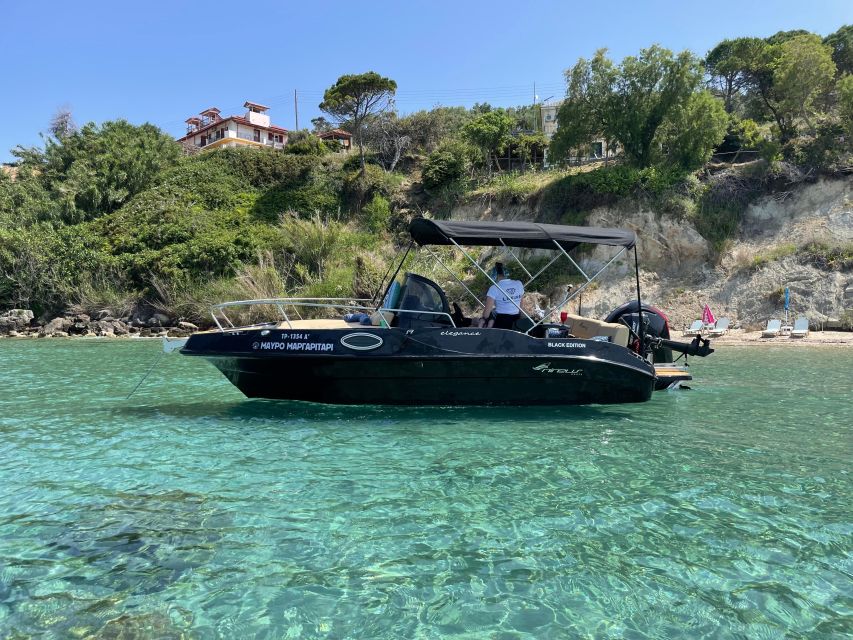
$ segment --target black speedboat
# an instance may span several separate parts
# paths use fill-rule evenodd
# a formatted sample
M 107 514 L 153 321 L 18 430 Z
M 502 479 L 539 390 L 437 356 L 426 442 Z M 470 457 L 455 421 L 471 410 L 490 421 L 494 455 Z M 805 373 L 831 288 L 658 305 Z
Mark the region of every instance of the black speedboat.
M 290 298 L 225 302 L 211 308 L 218 329 L 193 334 L 180 351 L 185 355 L 205 357 L 248 397 L 300 400 L 339 404 L 449 405 L 566 405 L 648 401 L 656 387 L 670 386 L 659 364 L 657 373 L 653 353 L 677 352 L 703 356 L 711 352 L 707 342 L 675 343 L 656 330 L 655 313 L 640 301 L 639 280 L 637 276 L 637 302 L 606 321 L 565 314 L 565 321 L 551 322 L 555 310 L 564 306 L 625 252 L 633 248 L 636 268 L 636 235 L 631 231 L 518 222 L 458 222 L 417 219 L 410 224 L 411 244 L 385 287 L 382 301 Z M 562 257 L 578 268 L 586 281 L 537 319 L 518 306 L 519 318 L 513 330 L 473 327 L 435 282 L 411 272 L 397 278 L 408 253 L 415 246 L 423 248 L 444 266 L 430 246 L 454 246 L 496 286 L 501 286 L 465 251 L 464 246 L 500 247 L 515 259 L 527 275 L 526 289 L 540 274 Z M 570 255 L 580 244 L 618 246 L 618 253 L 594 275 L 588 276 Z M 226 314 L 232 307 L 266 305 L 281 311 L 281 322 L 235 327 Z M 516 257 L 511 248 L 554 250 L 554 258 L 533 276 Z M 328 318 L 303 319 L 299 312 L 325 310 Z M 468 286 L 458 282 L 476 299 Z

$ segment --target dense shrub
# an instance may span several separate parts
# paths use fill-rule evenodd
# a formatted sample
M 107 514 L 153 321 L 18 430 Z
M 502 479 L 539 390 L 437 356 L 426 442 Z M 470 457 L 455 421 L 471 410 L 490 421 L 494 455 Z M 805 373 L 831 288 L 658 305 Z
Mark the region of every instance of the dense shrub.
M 305 179 L 318 162 L 318 158 L 286 154 L 273 149 L 241 148 L 223 149 L 197 156 L 193 160 L 201 163 L 222 162 L 230 173 L 256 188 L 266 188 L 276 185 L 287 184 L 296 185 Z
M 352 209 L 358 211 L 377 194 L 386 197 L 390 196 L 395 186 L 396 179 L 393 174 L 389 174 L 377 165 L 367 164 L 363 173 L 360 169 L 352 170 L 345 174 L 343 185 L 344 202 Z
M 697 230 L 709 241 L 715 251 L 722 252 L 728 240 L 735 235 L 743 215 L 749 205 L 766 192 L 768 184 L 768 164 L 761 162 L 741 168 L 734 168 L 714 175 L 709 178 L 700 197 L 694 222 Z
M 845 159 L 849 158 L 851 146 L 843 144 L 845 133 L 845 123 L 826 121 L 817 126 L 814 135 L 801 136 L 791 141 L 783 147 L 782 152 L 785 159 L 804 169 L 814 171 L 825 171 L 838 168 L 839 163 L 846 165 Z
M 376 193 L 370 202 L 363 207 L 362 212 L 362 218 L 367 229 L 375 233 L 379 233 L 387 229 L 391 215 L 391 209 L 388 200 L 378 193 Z
M 550 219 L 581 224 L 585 217 L 582 213 L 595 207 L 611 204 L 622 198 L 630 196 L 657 198 L 685 180 L 686 176 L 683 171 L 677 167 L 664 167 L 656 166 L 640 169 L 626 165 L 617 165 L 569 175 L 551 183 L 542 191 L 540 208 Z
M 47 137 L 44 149 L 17 149 L 13 152 L 19 157 L 23 168 L 14 190 L 18 197 L 10 203 L 6 197 L 6 206 L 12 205 L 17 216 L 34 220 L 51 220 L 66 223 L 73 223 L 93 218 L 116 209 L 135 195 L 148 188 L 157 181 L 162 171 L 175 164 L 180 156 L 180 148 L 171 137 L 149 124 L 134 126 L 122 119 L 98 126 L 91 122 L 77 131 L 66 131 L 59 137 Z M 48 194 L 48 198 L 40 197 L 33 201 L 23 196 L 37 192 Z
M 470 153 L 467 147 L 461 143 L 450 143 L 441 146 L 430 154 L 424 163 L 422 171 L 422 179 L 425 189 L 433 192 L 461 182 L 466 176 L 470 169 Z
M 343 185 L 338 159 L 296 156 L 261 150 L 226 149 L 186 158 L 158 176 L 159 183 L 138 194 L 116 211 L 87 222 L 58 227 L 30 222 L 0 233 L 0 305 L 24 305 L 42 309 L 63 307 L 70 303 L 82 305 L 85 301 L 119 299 L 121 291 L 137 292 L 139 296 L 157 300 L 156 282 L 162 292 L 207 281 L 229 280 L 258 258 L 259 252 L 273 251 L 282 256 L 282 264 L 289 264 L 294 256 L 307 261 L 301 268 L 313 280 L 321 271 L 306 246 L 319 231 L 316 222 L 304 228 L 293 225 L 276 225 L 284 212 L 296 211 L 302 216 L 339 215 Z M 36 201 L 41 197 L 35 182 L 0 181 L 0 202 Z M 94 275 L 115 274 L 113 288 L 91 283 Z M 389 179 L 381 172 L 368 174 L 377 189 L 385 189 Z M 371 211 L 370 222 L 379 228 L 383 211 L 381 199 Z M 294 265 L 292 287 L 301 284 Z M 340 223 L 329 223 L 328 230 L 333 236 Z M 345 238 L 358 236 L 347 228 Z M 343 260 L 353 261 L 348 253 Z
M 324 156 L 331 152 L 327 144 L 316 136 L 310 135 L 294 142 L 289 142 L 284 148 L 285 154 L 309 156 Z
M 811 242 L 799 248 L 798 253 L 801 260 L 822 269 L 829 270 L 849 270 L 853 269 L 853 243 L 831 245 L 826 243 L 816 242 Z

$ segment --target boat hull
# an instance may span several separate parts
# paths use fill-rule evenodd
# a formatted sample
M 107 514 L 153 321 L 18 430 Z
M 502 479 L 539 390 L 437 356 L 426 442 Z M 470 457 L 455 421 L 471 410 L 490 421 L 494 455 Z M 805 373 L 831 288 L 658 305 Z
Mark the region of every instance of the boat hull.
M 396 330 L 322 330 L 298 332 L 275 329 L 260 336 L 260 330 L 195 334 L 181 352 L 206 358 L 248 397 L 310 401 L 333 404 L 444 405 L 567 405 L 643 402 L 651 397 L 655 384 L 654 367 L 623 347 L 605 342 L 571 339 L 536 339 L 516 332 L 493 329 L 453 330 L 430 328 L 407 332 Z

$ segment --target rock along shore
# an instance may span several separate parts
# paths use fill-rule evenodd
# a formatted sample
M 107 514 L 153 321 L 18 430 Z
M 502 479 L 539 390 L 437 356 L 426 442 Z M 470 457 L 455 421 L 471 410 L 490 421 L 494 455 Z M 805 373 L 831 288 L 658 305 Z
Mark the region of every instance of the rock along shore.
M 94 319 L 87 314 L 71 314 L 54 318 L 44 323 L 35 319 L 32 310 L 14 309 L 0 314 L 0 337 L 21 338 L 56 338 L 79 337 L 134 338 L 185 337 L 199 330 L 198 326 L 189 322 L 171 319 L 163 314 L 156 313 L 147 318 L 133 317 L 114 318 L 108 310 L 101 310 Z M 853 332 L 829 331 L 812 331 L 805 338 L 792 338 L 788 336 L 780 336 L 773 338 L 763 338 L 760 331 L 749 331 L 742 329 L 731 329 L 723 337 L 711 338 L 714 347 L 767 345 L 772 346 L 832 346 L 853 347 Z M 676 330 L 673 334 L 673 339 L 689 340 L 693 338 L 681 337 L 681 332 Z
M 27 309 L 13 309 L 0 314 L 0 337 L 48 338 L 67 337 L 108 337 L 112 338 L 141 337 L 158 337 L 168 335 L 172 337 L 184 337 L 200 329 L 197 325 L 184 321 L 171 318 L 165 314 L 153 313 L 146 317 L 137 315 L 117 317 L 108 309 L 101 310 L 93 317 L 88 314 L 69 314 L 49 319 L 36 319 L 33 312 Z

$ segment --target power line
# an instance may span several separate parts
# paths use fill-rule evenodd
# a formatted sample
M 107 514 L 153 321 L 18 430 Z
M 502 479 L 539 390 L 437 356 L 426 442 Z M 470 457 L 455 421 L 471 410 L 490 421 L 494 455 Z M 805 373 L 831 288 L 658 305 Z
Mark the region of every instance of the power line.
M 524 85 L 507 85 L 487 87 L 427 88 L 397 90 L 394 99 L 396 106 L 413 106 L 424 108 L 424 103 L 429 100 L 434 107 L 446 101 L 479 102 L 518 100 L 521 105 L 530 99 L 530 84 Z M 262 97 L 259 101 L 271 107 L 287 105 L 294 95 L 288 93 Z M 300 99 L 304 102 L 322 101 L 325 91 L 321 89 L 296 89 Z M 562 92 L 565 88 L 565 83 L 537 83 L 538 92 Z M 184 124 L 185 118 L 161 121 L 161 126 L 168 127 Z M 224 108 L 223 113 L 236 112 L 244 106 L 240 104 Z

